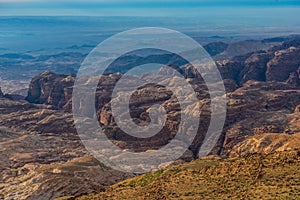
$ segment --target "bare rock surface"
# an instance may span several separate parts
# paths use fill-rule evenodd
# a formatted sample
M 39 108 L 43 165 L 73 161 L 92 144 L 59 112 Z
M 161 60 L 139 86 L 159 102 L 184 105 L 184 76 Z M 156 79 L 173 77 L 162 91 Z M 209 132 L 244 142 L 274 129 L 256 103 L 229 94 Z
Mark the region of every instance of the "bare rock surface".
M 91 157 L 85 148 L 76 132 L 71 111 L 72 89 L 74 82 L 74 76 L 60 75 L 47 71 L 34 78 L 31 82 L 26 100 L 14 100 L 9 98 L 0 91 L 0 167 L 1 171 L 0 182 L 0 193 L 4 195 L 5 199 L 52 199 L 56 197 L 69 195 L 74 196 L 89 192 L 97 191 L 106 186 L 127 178 L 134 175 L 115 171 L 106 167 Z M 252 152 L 269 153 L 299 148 L 300 118 L 299 57 L 300 52 L 299 41 L 287 42 L 280 46 L 267 51 L 261 51 L 217 62 L 225 84 L 228 101 L 226 122 L 220 138 L 211 153 L 223 157 L 234 157 Z M 137 152 L 146 151 L 154 151 L 167 144 L 176 135 L 180 120 L 180 112 L 195 113 L 195 107 L 191 105 L 182 110 L 176 98 L 176 92 L 172 92 L 158 84 L 150 85 L 137 89 L 130 100 L 131 118 L 137 125 L 147 125 L 150 121 L 149 115 L 151 105 L 159 103 L 164 107 L 168 115 L 165 126 L 158 135 L 145 139 L 141 139 L 128 135 L 118 128 L 112 115 L 110 97 L 115 84 L 121 77 L 121 73 L 112 73 L 103 76 L 99 81 L 96 96 L 96 113 L 100 123 L 109 139 L 121 148 Z M 185 66 L 179 70 L 192 86 L 195 91 L 201 107 L 201 122 L 196 136 L 191 146 L 178 162 L 196 159 L 207 130 L 211 116 L 209 94 L 204 82 L 191 66 Z M 166 71 L 160 71 L 162 77 Z M 132 63 L 126 62 L 127 68 Z M 177 82 L 175 77 L 171 82 Z
M 31 83 L 30 83 L 28 95 L 26 99 L 31 103 L 44 104 L 48 104 L 60 109 L 62 108 L 69 109 L 71 105 L 69 101 L 71 99 L 72 91 L 72 87 L 74 83 L 74 77 L 72 76 L 59 75 L 48 71 L 46 71 L 32 79 Z
M 4 199 L 12 200 L 15 199 L 53 199 L 57 197 L 68 195 L 72 195 L 76 196 L 88 192 L 95 192 L 106 186 L 127 178 L 133 175 L 116 171 L 106 167 L 90 156 L 75 131 L 71 114 L 64 112 L 51 109 L 51 106 L 38 105 L 30 104 L 25 101 L 13 101 L 5 98 L 0 100 L 0 168 L 1 172 L 0 179 L 0 192 Z
M 295 87 L 299 87 L 299 66 L 300 62 L 299 58 L 300 54 L 299 38 L 291 41 L 283 43 L 282 45 L 272 49 L 265 51 L 260 51 L 240 56 L 238 56 L 228 60 L 219 61 L 217 62 L 221 73 L 224 79 L 230 79 L 235 80 L 238 85 L 241 85 L 249 80 L 264 81 L 271 81 L 284 82 L 286 81 L 291 82 L 290 79 L 294 79 L 293 83 Z

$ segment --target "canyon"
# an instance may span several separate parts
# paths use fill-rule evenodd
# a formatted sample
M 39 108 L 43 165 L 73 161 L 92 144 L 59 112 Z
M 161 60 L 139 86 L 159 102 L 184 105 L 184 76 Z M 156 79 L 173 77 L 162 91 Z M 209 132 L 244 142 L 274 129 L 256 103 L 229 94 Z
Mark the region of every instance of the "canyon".
M 0 161 L 1 172 L 0 183 L 0 198 L 9 199 L 51 199 L 64 196 L 78 196 L 99 191 L 110 185 L 138 175 L 114 170 L 104 165 L 91 156 L 82 143 L 76 131 L 72 113 L 72 92 L 75 79 L 75 75 L 67 75 L 57 74 L 50 71 L 45 71 L 32 79 L 29 86 L 28 95 L 23 100 L 15 99 L 12 95 L 0 93 Z M 227 112 L 225 124 L 221 136 L 209 156 L 214 156 L 218 159 L 242 157 L 251 154 L 267 154 L 282 155 L 278 152 L 296 151 L 300 144 L 300 38 L 293 38 L 269 49 L 241 55 L 228 59 L 215 61 L 224 81 L 227 99 Z M 96 113 L 100 124 L 105 131 L 106 136 L 116 145 L 124 149 L 128 149 L 135 152 L 154 151 L 165 145 L 175 137 L 180 121 L 180 112 L 193 112 L 193 107 L 189 107 L 185 110 L 181 110 L 176 99 L 176 92 L 169 91 L 158 83 L 139 88 L 131 98 L 130 104 L 132 120 L 137 124 L 141 125 L 149 123 L 149 108 L 155 103 L 159 103 L 166 109 L 168 116 L 164 129 L 158 134 L 148 139 L 138 139 L 125 133 L 117 127 L 111 109 L 111 94 L 115 85 L 121 77 L 121 73 L 111 72 L 102 76 L 99 81 L 96 93 Z M 211 117 L 209 93 L 203 80 L 191 65 L 185 65 L 181 68 L 175 64 L 169 65 L 184 76 L 192 86 L 201 105 L 201 125 L 193 142 L 185 153 L 175 164 L 180 164 L 198 159 L 198 153 L 204 138 Z M 133 63 L 141 64 L 139 56 L 132 56 L 130 60 L 128 56 L 116 63 L 118 67 L 131 68 Z M 161 62 L 175 59 L 178 65 L 178 59 L 171 54 L 147 57 L 142 62 L 157 60 Z M 219 44 L 217 52 L 223 51 L 227 46 L 223 44 Z M 158 72 L 162 77 L 165 72 L 163 68 Z M 295 158 L 295 163 L 300 160 Z

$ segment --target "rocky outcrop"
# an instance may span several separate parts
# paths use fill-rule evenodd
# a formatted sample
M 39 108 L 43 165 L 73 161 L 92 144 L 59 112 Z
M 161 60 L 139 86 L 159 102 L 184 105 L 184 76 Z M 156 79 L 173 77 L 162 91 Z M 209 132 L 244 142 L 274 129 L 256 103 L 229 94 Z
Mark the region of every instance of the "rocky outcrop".
M 272 82 L 268 83 L 249 81 L 240 88 L 234 91 L 228 93 L 229 100 L 227 120 L 223 135 L 224 142 L 221 139 L 215 152 L 221 152 L 223 156 L 236 155 L 230 150 L 248 137 L 268 133 L 280 134 L 284 132 L 288 123 L 287 115 L 295 110 L 296 106 L 300 104 L 298 90 L 293 90 L 289 84 Z M 166 144 L 169 140 L 173 138 L 178 126 L 180 110 L 176 106 L 176 101 L 166 94 L 166 90 L 157 87 L 143 88 L 137 91 L 138 97 L 131 99 L 131 115 L 136 123 L 143 123 L 148 121 L 148 108 L 154 103 L 162 103 L 170 112 L 165 129 L 154 137 L 146 140 L 138 139 L 125 133 L 116 126 L 111 112 L 108 94 L 114 85 L 119 76 L 109 75 L 99 82 L 103 83 L 101 92 L 99 92 L 98 101 L 98 112 L 99 120 L 105 130 L 108 137 L 122 148 L 128 148 L 137 151 L 143 151 L 151 149 L 156 149 Z M 22 123 L 25 128 L 31 131 L 40 131 L 46 133 L 67 131 L 68 132 L 74 132 L 71 119 L 66 115 L 61 123 L 60 118 L 50 117 L 33 124 L 34 118 L 28 122 Z M 193 153 L 193 157 L 185 158 L 189 160 L 197 156 L 197 151 L 202 141 L 206 131 L 207 125 L 209 124 L 209 111 L 202 111 L 208 114 L 203 116 L 202 124 L 194 143 L 190 148 Z M 30 116 L 30 110 L 25 113 L 21 113 L 13 117 L 7 117 L 4 121 L 5 124 L 18 124 L 19 116 L 25 115 Z M 51 115 L 52 112 L 47 112 L 45 116 Z M 204 92 L 204 88 L 198 88 L 198 90 Z M 153 95 L 158 98 L 152 100 Z M 209 98 L 205 95 L 200 98 Z M 58 124 L 55 127 L 50 124 Z M 143 94 L 148 94 L 149 96 L 143 96 Z M 185 112 L 190 112 L 190 109 Z
M 262 81 L 262 82 L 266 81 L 265 73 L 266 71 L 266 67 L 267 63 L 271 57 L 271 53 L 259 52 L 251 55 L 245 60 L 245 66 L 244 68 L 239 75 L 239 80 L 240 84 L 242 84 L 250 80 Z
M 300 113 L 300 105 L 297 105 L 295 109 L 295 113 Z
M 298 44 L 300 39 L 296 39 L 285 43 L 282 45 L 271 49 L 267 51 L 260 51 L 255 53 L 251 53 L 243 56 L 239 56 L 229 60 L 221 61 L 217 62 L 221 74 L 224 79 L 230 79 L 235 80 L 238 85 L 241 85 L 249 80 L 262 81 L 267 81 L 288 82 L 295 86 L 298 86 L 295 77 L 299 74 L 298 70 L 300 66 L 300 48 Z
M 14 101 L 7 98 L 0 98 L 0 168 L 1 172 L 0 177 L 0 199 L 42 199 L 53 199 L 60 196 L 71 195 L 78 195 L 87 192 L 96 192 L 106 186 L 125 179 L 132 176 L 131 174 L 122 173 L 106 167 L 95 159 L 91 157 L 82 144 L 75 130 L 73 123 L 72 114 L 56 110 L 54 110 L 51 106 L 31 104 L 25 101 Z
M 228 99 L 228 110 L 226 122 L 224 129 L 223 135 L 213 152 L 225 156 L 232 156 L 237 155 L 236 146 L 250 137 L 265 134 L 275 134 L 296 133 L 300 130 L 288 128 L 290 123 L 295 124 L 295 118 L 289 117 L 300 103 L 300 91 L 287 83 L 271 82 L 262 82 L 248 81 L 241 87 L 233 91 L 227 93 Z M 179 118 L 181 110 L 176 107 L 177 103 L 169 96 L 164 96 L 167 91 L 152 87 L 146 91 L 138 90 L 139 94 L 151 94 L 155 96 L 157 101 L 149 101 L 145 95 L 132 100 L 131 108 L 133 108 L 131 115 L 133 119 L 136 123 L 141 123 L 148 120 L 148 109 L 153 102 L 160 103 L 170 111 L 169 118 L 166 123 L 166 129 L 164 129 L 156 136 L 146 140 L 142 140 L 129 136 L 120 130 L 115 123 L 110 107 L 110 103 L 107 103 L 98 113 L 100 122 L 107 132 L 108 137 L 112 140 L 116 141 L 117 145 L 121 144 L 120 147 L 132 149 L 136 151 L 148 150 L 152 148 L 156 149 L 165 144 L 174 137 L 179 124 L 180 118 Z M 209 120 L 210 114 L 208 101 L 203 101 L 202 119 L 202 123 L 194 142 L 190 147 L 195 158 L 202 142 L 209 124 Z M 271 148 L 273 152 L 281 147 L 280 146 Z M 209 98 L 202 95 L 202 99 Z M 190 112 L 193 110 L 186 110 L 183 112 Z M 260 148 L 269 148 L 267 144 L 266 146 Z M 271 139 L 270 145 L 274 144 Z M 161 96 L 165 98 L 157 98 Z M 276 137 L 273 137 L 275 142 Z M 206 90 L 201 89 L 202 92 Z
M 82 156 L 84 157 L 72 159 L 69 161 L 62 163 L 62 162 L 49 165 L 45 164 L 40 165 L 32 164 L 27 164 L 9 173 L 6 171 L 2 172 L 9 184 L 3 185 L 5 184 L 0 183 L 1 188 L 0 189 L 1 194 L 7 199 L 26 199 L 30 200 L 41 199 L 54 199 L 63 196 L 76 196 L 88 193 L 98 192 L 105 187 L 132 177 L 132 175 L 113 170 L 105 166 L 91 156 Z M 19 185 L 20 181 L 26 187 L 20 187 Z
M 299 51 L 298 47 L 290 47 L 294 44 L 298 44 L 296 40 L 295 42 L 284 43 L 281 50 L 273 49 L 267 52 L 262 51 L 241 56 L 232 59 L 218 64 L 221 73 L 224 79 L 229 99 L 228 112 L 225 130 L 222 137 L 213 152 L 226 156 L 231 155 L 230 149 L 249 136 L 267 133 L 283 133 L 288 122 L 286 118 L 281 118 L 294 111 L 296 106 L 300 104 L 298 87 L 299 88 L 298 62 L 300 57 L 298 55 Z M 102 76 L 99 82 L 96 94 L 96 107 L 98 119 L 106 131 L 107 136 L 122 148 L 127 148 L 137 151 L 143 151 L 160 148 L 173 138 L 179 125 L 180 110 L 174 94 L 170 93 L 157 85 L 137 89 L 137 95 L 132 97 L 130 106 L 131 110 L 131 116 L 136 123 L 143 125 L 149 123 L 149 109 L 154 103 L 158 103 L 164 106 L 169 113 L 165 129 L 162 132 L 146 140 L 135 138 L 125 133 L 116 126 L 110 107 L 110 98 L 116 82 L 120 79 L 121 75 L 119 72 Z M 58 75 L 50 72 L 46 72 L 33 79 L 30 85 L 29 94 L 27 98 L 30 102 L 37 103 L 42 103 L 51 105 L 55 108 L 62 108 L 70 111 L 72 88 L 74 80 L 72 76 Z M 207 89 L 200 76 L 192 66 L 188 65 L 183 68 L 179 68 L 175 65 L 173 66 L 187 78 L 193 86 L 198 97 L 203 103 L 203 117 L 202 125 L 194 142 L 190 148 L 194 158 L 197 157 L 198 150 L 201 145 L 208 127 L 210 118 L 209 101 L 209 95 Z M 168 73 L 167 68 L 163 68 L 158 74 L 162 76 L 166 73 Z M 283 63 L 287 66 L 287 69 L 282 69 Z M 192 110 L 187 110 L 183 112 L 192 112 Z
M 297 48 L 292 46 L 287 49 L 285 49 L 274 52 L 274 57 L 267 63 L 266 78 L 267 81 L 276 81 L 283 82 L 289 79 L 291 73 L 293 73 L 297 72 L 297 71 L 300 66 L 300 48 Z
M 224 132 L 224 138 L 221 155 L 226 156 L 234 156 L 246 153 L 247 152 L 262 152 L 267 153 L 281 149 L 296 148 L 299 142 L 296 135 L 297 133 L 299 135 L 300 130 L 298 126 L 300 113 L 297 112 L 300 100 L 300 91 L 293 89 L 288 84 L 284 83 L 269 82 L 267 83 L 249 81 L 240 88 L 233 92 L 228 94 L 229 101 L 227 117 Z M 295 136 L 287 137 L 286 134 L 295 134 Z M 288 141 L 281 143 L 278 141 Z
M 27 98 L 26 98 L 29 102 L 39 104 L 48 104 L 60 109 L 62 108 L 66 110 L 71 110 L 71 105 L 72 87 L 74 83 L 74 77 L 72 76 L 60 75 L 53 73 L 49 71 L 45 71 L 45 72 L 33 78 L 30 84 Z
M 295 88 L 299 87 L 300 48 L 298 44 L 299 40 L 294 40 L 285 43 L 277 48 L 273 48 L 267 52 L 261 51 L 240 56 L 235 57 L 231 59 L 217 62 L 218 67 L 224 80 L 229 80 L 234 81 L 236 85 L 241 86 L 249 80 L 259 81 L 263 82 L 268 81 L 286 82 Z M 71 111 L 71 105 L 72 87 L 74 83 L 74 76 L 60 75 L 47 71 L 33 78 L 30 84 L 27 100 L 32 103 L 46 104 L 51 105 L 59 109 Z M 111 93 L 115 84 L 121 76 L 115 73 L 109 74 L 108 71 L 115 72 L 114 67 L 121 68 L 125 71 L 135 66 L 149 62 L 157 62 L 164 63 L 170 61 L 170 59 L 175 59 L 177 63 L 183 62 L 178 58 L 171 54 L 163 54 L 161 55 L 141 57 L 136 55 L 127 55 L 116 60 L 107 72 L 108 74 L 102 77 L 104 79 L 99 81 L 99 86 L 97 90 L 97 108 L 101 107 L 110 101 L 108 97 Z M 194 67 L 190 65 L 180 68 L 176 65 L 169 65 L 182 74 L 183 74 L 185 78 L 196 79 L 201 82 L 202 80 L 201 75 L 197 73 Z M 159 74 L 168 73 L 166 68 L 162 68 Z
M 56 110 L 52 106 L 31 104 L 24 101 L 14 101 L 7 99 L 1 99 L 0 104 L 0 146 L 1 174 L 0 178 L 5 187 L 0 182 L 0 192 L 6 196 L 10 194 L 13 198 L 21 196 L 33 199 L 42 194 L 50 198 L 71 195 L 78 195 L 86 191 L 91 192 L 99 190 L 105 186 L 124 179 L 133 175 L 117 172 L 107 168 L 88 156 L 89 154 L 85 149 L 75 131 L 72 118 L 72 114 Z M 233 157 L 251 152 L 259 152 L 270 153 L 276 151 L 290 150 L 299 147 L 300 119 L 299 107 L 300 103 L 300 90 L 294 89 L 288 83 L 247 81 L 242 87 L 228 92 L 228 112 L 222 136 L 212 152 L 225 157 Z M 149 106 L 158 102 L 164 106 L 168 112 L 168 119 L 165 128 L 155 137 L 139 140 L 123 133 L 116 125 L 110 110 L 110 102 L 104 103 L 102 108 L 97 111 L 101 123 L 111 141 L 120 147 L 136 151 L 154 150 L 164 145 L 173 138 L 178 126 L 181 111 L 171 93 L 164 88 L 153 85 L 148 87 L 140 88 L 135 94 L 131 102 L 132 119 L 139 125 L 149 120 Z M 201 126 L 193 143 L 180 161 L 188 161 L 195 159 L 209 123 L 209 112 L 208 96 L 201 94 L 203 105 Z M 109 75 L 101 82 L 105 87 L 110 88 L 120 75 Z M 192 112 L 195 107 L 191 107 L 183 112 Z M 200 87 L 198 91 L 205 93 L 204 89 Z M 155 94 L 156 99 L 150 98 Z M 77 183 L 69 187 L 72 182 Z M 27 187 L 19 187 L 24 184 Z
M 132 174 L 121 173 L 106 167 L 91 157 L 82 144 L 76 132 L 72 116 L 71 109 L 72 88 L 74 83 L 74 76 L 60 75 L 47 71 L 32 79 L 26 101 L 17 101 L 7 98 L 0 98 L 0 171 L 0 193 L 9 199 L 18 199 L 22 198 L 35 199 L 42 195 L 49 199 L 56 197 L 69 195 L 76 196 L 83 193 L 97 191 L 108 185 L 132 176 Z M 233 157 L 249 153 L 270 153 L 298 148 L 300 144 L 300 102 L 298 53 L 299 49 L 297 41 L 291 41 L 269 51 L 260 51 L 217 63 L 223 77 L 227 93 L 228 103 L 226 122 L 221 137 L 211 153 L 224 157 Z M 96 94 L 96 109 L 100 124 L 109 139 L 116 145 L 123 149 L 139 152 L 144 151 L 154 151 L 167 144 L 177 133 L 181 117 L 181 112 L 194 112 L 196 108 L 192 105 L 183 110 L 180 106 L 176 94 L 159 84 L 151 84 L 137 89 L 130 100 L 130 116 L 136 124 L 143 126 L 150 122 L 149 114 L 151 105 L 158 103 L 164 107 L 167 112 L 167 118 L 165 126 L 160 132 L 152 137 L 145 139 L 136 138 L 125 133 L 117 126 L 111 111 L 111 101 L 110 97 L 116 83 L 121 77 L 120 73 L 108 73 L 100 78 Z M 201 122 L 197 134 L 193 143 L 178 162 L 189 161 L 197 158 L 198 152 L 206 133 L 210 120 L 210 97 L 205 84 L 192 66 L 188 65 L 183 68 L 173 65 L 187 79 L 194 89 L 201 105 Z M 116 62 L 129 68 L 135 63 L 121 59 Z M 162 76 L 170 71 L 164 67 L 158 74 Z M 131 59 L 138 59 L 141 63 L 145 61 L 140 57 L 126 55 Z M 178 88 L 178 92 L 182 92 L 182 88 Z M 0 97 L 4 96 L 0 89 Z M 167 59 L 172 58 L 169 54 Z M 175 78 L 170 81 L 176 82 Z
M 294 87 L 296 88 L 300 86 L 300 81 L 298 72 L 293 72 L 291 73 L 290 73 L 289 77 L 286 82 L 287 83 L 293 87 Z

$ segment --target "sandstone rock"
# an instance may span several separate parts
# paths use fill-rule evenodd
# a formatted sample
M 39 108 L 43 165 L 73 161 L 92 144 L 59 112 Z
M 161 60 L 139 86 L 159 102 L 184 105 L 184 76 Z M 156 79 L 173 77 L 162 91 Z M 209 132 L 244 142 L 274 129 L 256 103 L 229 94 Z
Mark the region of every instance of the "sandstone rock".
M 227 120 L 223 135 L 213 152 L 219 154 L 227 155 L 231 148 L 243 140 L 248 136 L 269 133 L 283 133 L 287 123 L 286 114 L 294 111 L 295 107 L 300 104 L 299 98 L 299 92 L 294 84 L 292 75 L 287 83 L 273 82 L 260 82 L 252 80 L 264 81 L 267 68 L 266 64 L 273 55 L 271 52 L 258 52 L 256 53 L 237 57 L 221 66 L 219 66 L 222 76 L 229 78 L 224 81 L 228 95 L 229 100 Z M 102 76 L 99 82 L 96 94 L 96 103 L 97 115 L 101 124 L 104 128 L 108 137 L 116 144 L 120 145 L 124 148 L 136 151 L 143 151 L 160 148 L 173 138 L 179 124 L 180 109 L 177 108 L 177 102 L 167 90 L 155 86 L 139 88 L 131 100 L 131 116 L 133 121 L 138 124 L 145 125 L 149 122 L 149 116 L 148 109 L 154 103 L 159 103 L 163 105 L 170 111 L 166 125 L 162 132 L 148 140 L 144 140 L 138 139 L 127 134 L 118 128 L 114 121 L 110 107 L 110 97 L 116 83 L 120 78 L 122 74 L 111 74 Z M 45 102 L 56 107 L 70 109 L 71 105 L 71 98 L 73 79 L 71 76 L 56 75 L 50 72 L 45 72 L 33 80 L 31 84 L 31 88 L 28 99 L 37 99 L 37 102 Z M 198 130 L 198 134 L 190 148 L 195 158 L 204 138 L 210 119 L 210 114 L 207 88 L 193 67 L 188 65 L 181 71 L 193 86 L 198 96 L 199 100 L 203 101 L 203 112 L 201 128 Z M 31 131 L 40 129 L 44 132 L 50 132 L 56 130 L 46 129 L 40 126 L 47 127 L 48 122 L 57 124 L 61 131 L 67 128 L 68 132 L 75 132 L 71 125 L 72 121 L 68 116 L 68 123 L 57 121 L 55 117 L 48 117 L 38 123 L 30 129 Z M 162 75 L 167 72 L 166 68 L 159 72 Z M 290 50 L 287 52 L 294 52 L 294 50 Z M 288 53 L 283 56 L 290 56 Z M 235 83 L 243 84 L 239 86 Z M 36 91 L 34 88 L 40 88 Z
M 50 165 L 42 164 L 44 165 L 37 166 L 33 169 L 26 169 L 27 172 L 22 174 L 18 173 L 16 177 L 9 179 L 10 183 L 6 183 L 5 188 L 3 183 L 0 183 L 1 188 L 0 189 L 1 194 L 3 194 L 5 199 L 28 199 L 32 200 L 37 199 L 54 199 L 63 196 L 76 196 L 88 193 L 96 192 L 102 189 L 106 186 L 111 185 L 119 181 L 132 177 L 132 175 L 113 170 L 104 166 L 95 159 L 89 156 L 84 156 L 84 157 L 73 159 L 64 163 L 58 163 Z M 25 187 L 19 187 L 20 182 Z
M 296 88 L 300 86 L 300 82 L 299 75 L 297 72 L 293 72 L 291 73 L 290 74 L 288 80 L 286 82 L 293 87 L 294 87 Z
M 297 113 L 300 112 L 300 105 L 297 105 L 295 109 L 296 114 Z
M 265 73 L 266 71 L 266 65 L 269 60 L 271 56 L 271 55 L 267 53 L 262 52 L 260 53 L 255 53 L 245 60 L 245 68 L 241 71 L 240 76 L 240 84 L 242 84 L 248 81 L 248 80 L 265 81 L 266 81 Z
M 271 82 L 265 83 L 248 81 L 244 86 L 231 93 L 228 94 L 229 99 L 226 123 L 224 130 L 224 140 L 222 148 L 221 155 L 226 156 L 231 156 L 238 155 L 236 147 L 242 144 L 244 148 L 250 150 L 250 142 L 253 149 L 259 143 L 255 144 L 253 139 L 248 143 L 243 142 L 251 137 L 255 138 L 261 135 L 274 133 L 275 135 L 285 133 L 288 129 L 294 133 L 298 132 L 298 128 L 295 127 L 298 122 L 299 113 L 293 114 L 299 102 L 299 97 L 300 95 L 299 90 L 293 90 L 285 83 L 279 83 Z M 269 137 L 275 140 L 270 139 L 269 144 L 262 148 L 263 149 L 268 148 L 273 145 L 274 145 L 276 137 Z M 277 150 L 280 146 L 272 146 L 273 151 Z M 295 144 L 293 148 L 297 148 Z M 247 150 L 242 151 L 247 152 Z
M 250 55 L 246 55 L 244 56 L 239 56 L 227 61 L 221 62 L 223 63 L 218 62 L 218 67 L 223 79 L 229 79 L 234 80 L 239 86 L 240 82 L 239 77 L 242 70 L 244 69 L 245 65 L 244 63 L 247 58 Z
M 263 82 L 268 81 L 286 82 L 293 87 L 299 87 L 299 76 L 298 70 L 300 66 L 300 48 L 296 45 L 298 40 L 290 42 L 266 52 L 262 51 L 257 52 L 235 57 L 229 60 L 216 63 L 224 80 L 233 80 L 238 87 L 250 80 L 259 81 Z M 35 77 L 31 82 L 27 98 L 28 101 L 32 103 L 37 103 L 48 104 L 60 109 L 71 111 L 71 105 L 72 87 L 74 83 L 74 76 L 58 75 L 47 71 Z M 122 75 L 110 74 L 102 77 L 99 81 L 96 97 L 96 106 L 98 110 L 111 100 L 109 98 L 113 90 L 115 84 Z M 179 68 L 178 65 L 172 65 L 170 66 L 183 74 L 185 78 L 190 79 L 196 83 L 194 80 L 199 81 L 195 85 L 204 83 L 199 73 L 196 72 L 195 68 L 190 65 L 187 65 L 183 68 Z M 132 59 L 129 64 L 124 64 L 124 58 L 115 62 L 115 64 L 125 65 L 129 67 L 134 64 Z M 161 69 L 160 74 L 169 73 L 167 67 Z M 228 89 L 231 91 L 236 88 L 233 84 L 227 81 L 230 85 Z M 143 62 L 154 59 L 146 57 Z M 163 59 L 156 56 L 156 59 Z M 138 64 L 143 61 L 139 60 Z
M 53 199 L 56 197 L 68 195 L 78 195 L 88 191 L 94 192 L 106 186 L 125 179 L 133 175 L 116 171 L 106 167 L 90 156 L 75 131 L 71 114 L 52 109 L 51 106 L 39 105 L 34 105 L 24 101 L 13 101 L 4 97 L 0 102 L 0 193 L 4 199 L 45 199 Z
M 299 57 L 300 53 L 300 48 L 298 44 L 300 40 L 295 40 L 283 44 L 283 45 L 271 49 L 267 51 L 259 51 L 257 52 L 235 57 L 229 60 L 218 62 L 217 63 L 222 76 L 225 79 L 230 79 L 235 80 L 238 85 L 241 85 L 249 80 L 262 81 L 276 81 L 283 82 L 288 81 L 290 75 L 294 73 L 299 74 L 298 69 L 300 65 L 300 61 Z
M 74 83 L 74 77 L 72 76 L 59 75 L 46 70 L 45 72 L 33 78 L 30 84 L 28 93 L 27 100 L 32 103 L 43 104 L 48 104 L 53 106 L 57 108 L 63 108 L 70 109 L 70 102 L 72 91 L 69 87 L 72 87 Z
M 277 51 L 273 54 L 276 55 L 269 61 L 267 65 L 266 78 L 267 81 L 278 81 L 282 82 L 286 81 L 289 77 L 291 73 L 296 72 L 300 66 L 300 58 L 299 60 L 300 54 L 300 48 L 292 47 L 290 47 L 290 48 Z

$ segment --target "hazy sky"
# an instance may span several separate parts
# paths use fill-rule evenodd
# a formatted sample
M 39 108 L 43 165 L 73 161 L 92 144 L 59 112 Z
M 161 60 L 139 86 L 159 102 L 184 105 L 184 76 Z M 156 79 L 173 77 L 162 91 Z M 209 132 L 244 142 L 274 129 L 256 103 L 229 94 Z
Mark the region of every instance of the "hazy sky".
M 236 13 L 241 12 L 238 8 L 241 7 L 245 10 L 261 9 L 272 8 L 276 9 L 284 7 L 294 8 L 300 8 L 300 0 L 186 0 L 125 0 L 0 0 L 0 15 L 5 16 L 18 16 L 27 15 L 31 16 L 38 15 L 74 15 L 107 16 L 193 16 L 197 15 L 201 12 L 231 12 L 234 8 Z

